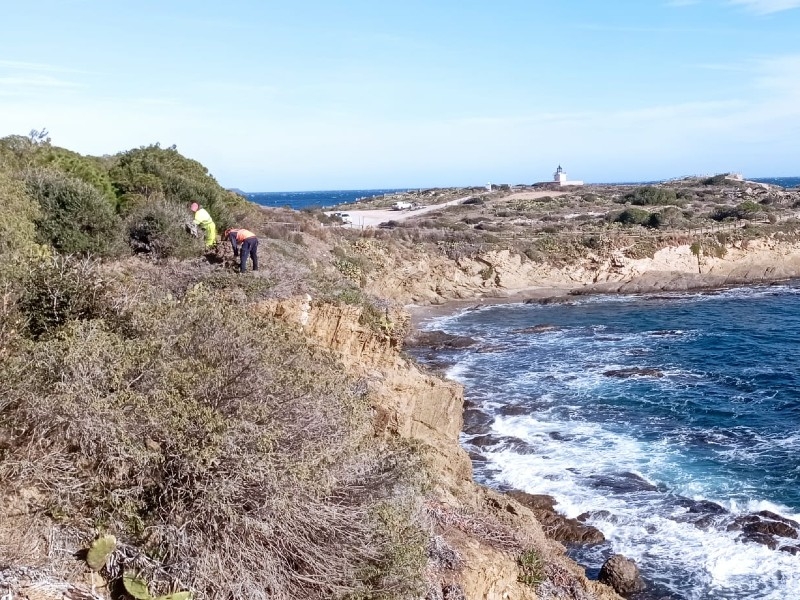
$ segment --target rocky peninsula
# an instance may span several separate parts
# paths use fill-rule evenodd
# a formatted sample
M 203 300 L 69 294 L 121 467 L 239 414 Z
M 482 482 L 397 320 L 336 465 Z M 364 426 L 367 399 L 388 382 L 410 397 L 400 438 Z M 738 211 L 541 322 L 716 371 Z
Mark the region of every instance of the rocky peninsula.
M 798 192 L 720 177 L 680 181 L 657 186 L 593 186 L 571 190 L 519 188 L 425 190 L 409 194 L 408 202 L 443 207 L 360 230 L 318 210 L 261 209 L 220 187 L 200 164 L 155 145 L 99 159 L 17 136 L 0 139 L 0 290 L 0 375 L 6 383 L 0 414 L 0 593 L 23 598 L 365 598 L 447 600 L 619 599 L 613 588 L 590 578 L 566 555 L 565 544 L 599 542 L 603 534 L 577 521 L 564 519 L 549 497 L 493 491 L 473 482 L 471 457 L 458 443 L 466 409 L 461 387 L 411 360 L 403 349 L 408 344 L 469 344 L 469 340 L 420 340 L 411 322 L 430 310 L 454 310 L 484 302 L 557 301 L 575 294 L 660 291 L 770 281 L 799 275 Z M 225 243 L 208 253 L 185 229 L 187 199 L 200 200 L 221 228 L 237 224 L 258 233 L 264 270 L 241 277 Z M 641 589 L 632 564 L 615 556 L 603 578 L 625 593 Z

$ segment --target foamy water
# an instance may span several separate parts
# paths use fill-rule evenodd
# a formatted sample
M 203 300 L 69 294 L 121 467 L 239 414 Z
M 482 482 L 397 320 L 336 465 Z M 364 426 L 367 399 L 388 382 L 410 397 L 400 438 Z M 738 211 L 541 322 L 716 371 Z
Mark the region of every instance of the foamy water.
M 736 516 L 766 510 L 800 520 L 800 371 L 800 341 L 794 333 L 800 329 L 800 291 L 795 284 L 656 297 L 625 296 L 581 298 L 559 305 L 506 305 L 487 307 L 427 323 L 425 327 L 476 338 L 487 352 L 463 351 L 442 353 L 454 363 L 446 375 L 464 384 L 467 401 L 486 416 L 473 422 L 468 414 L 462 444 L 485 459 L 475 463 L 477 479 L 500 489 L 512 488 L 555 497 L 558 510 L 570 518 L 589 513 L 588 522 L 601 530 L 609 541 L 599 547 L 574 549 L 573 556 L 593 574 L 610 554 L 618 552 L 636 560 L 651 586 L 648 597 L 699 599 L 757 598 L 772 599 L 800 598 L 800 556 L 741 539 L 741 532 L 726 528 Z M 710 501 L 719 506 L 699 525 L 695 501 Z M 520 332 L 534 325 L 550 325 L 554 329 L 537 333 Z M 650 375 L 627 377 L 608 374 L 632 369 Z M 797 540 L 779 539 L 779 545 L 797 545 Z M 480 448 L 470 443 L 478 436 L 483 436 Z M 486 445 L 486 433 L 493 435 L 494 445 Z

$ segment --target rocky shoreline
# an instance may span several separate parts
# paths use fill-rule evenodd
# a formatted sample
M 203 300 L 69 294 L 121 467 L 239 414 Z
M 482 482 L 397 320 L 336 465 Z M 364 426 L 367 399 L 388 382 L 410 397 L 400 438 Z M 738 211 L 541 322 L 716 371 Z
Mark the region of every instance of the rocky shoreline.
M 567 302 L 578 296 L 609 294 L 657 294 L 692 291 L 713 293 L 720 290 L 749 285 L 774 285 L 799 275 L 794 269 L 781 265 L 757 273 L 742 273 L 738 276 L 666 272 L 645 273 L 630 280 L 584 285 L 577 287 L 530 287 L 508 292 L 502 295 L 488 295 L 477 298 L 449 300 L 435 305 L 407 305 L 413 326 L 405 342 L 415 356 L 428 357 L 426 363 L 442 374 L 449 365 L 441 360 L 441 352 L 460 351 L 487 352 L 493 349 L 481 347 L 474 339 L 422 328 L 430 320 L 498 304 Z M 679 499 L 688 507 L 686 519 L 702 530 L 714 526 L 739 533 L 740 541 L 759 543 L 771 549 L 794 554 L 800 554 L 800 524 L 768 511 L 762 511 L 735 517 L 722 507 L 710 502 L 698 502 L 688 498 Z M 605 539 L 601 531 L 584 523 L 591 515 L 585 513 L 574 520 L 558 513 L 556 500 L 552 496 L 527 493 L 517 489 L 499 489 L 505 494 L 531 510 L 548 537 L 569 547 L 602 544 Z M 617 592 L 637 600 L 655 600 L 665 597 L 639 574 L 635 564 L 619 555 L 612 555 L 598 575 L 599 580 L 612 586 Z M 526 453 L 523 440 L 502 439 L 491 434 L 491 418 L 465 400 L 464 411 L 464 433 L 472 436 L 465 447 L 476 471 L 486 462 L 481 449 L 501 444 L 513 446 L 516 451 Z M 663 376 L 657 372 L 638 373 L 621 370 L 604 373 L 609 377 Z M 630 473 L 633 479 L 623 485 L 651 486 L 647 482 Z M 540 325 L 518 333 L 533 334 L 548 330 L 547 326 Z M 431 362 L 432 357 L 438 357 L 438 362 Z

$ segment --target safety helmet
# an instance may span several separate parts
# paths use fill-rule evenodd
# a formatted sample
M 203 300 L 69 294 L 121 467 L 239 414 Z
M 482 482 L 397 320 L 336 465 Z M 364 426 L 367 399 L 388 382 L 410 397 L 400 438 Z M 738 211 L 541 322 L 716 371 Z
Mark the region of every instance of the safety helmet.
M 191 211 L 195 212 L 199 210 L 200 207 L 199 207 L 198 203 L 194 202 L 196 203 L 192 203 L 190 207 Z

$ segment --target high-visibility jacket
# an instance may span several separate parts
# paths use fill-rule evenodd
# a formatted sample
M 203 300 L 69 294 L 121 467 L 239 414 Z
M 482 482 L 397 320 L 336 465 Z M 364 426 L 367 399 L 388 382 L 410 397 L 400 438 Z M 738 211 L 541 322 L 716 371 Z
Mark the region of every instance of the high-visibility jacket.
M 257 236 L 252 232 L 245 229 L 230 229 L 227 234 L 227 238 L 231 243 L 234 254 L 234 257 L 238 255 L 240 245 L 246 240 L 252 238 L 256 238 L 257 243 Z
M 207 226 L 209 224 L 213 224 L 213 220 L 208 212 L 204 208 L 200 208 L 195 212 L 194 219 L 194 224 L 203 227 Z
M 241 243 L 246 239 L 256 237 L 254 233 L 248 230 L 244 229 L 235 229 L 230 232 L 236 234 L 236 242 Z

